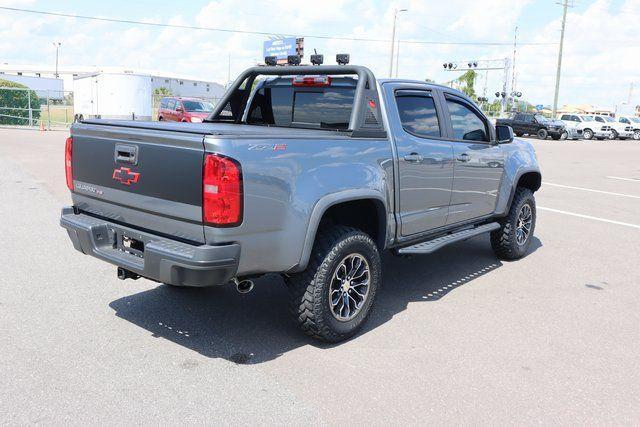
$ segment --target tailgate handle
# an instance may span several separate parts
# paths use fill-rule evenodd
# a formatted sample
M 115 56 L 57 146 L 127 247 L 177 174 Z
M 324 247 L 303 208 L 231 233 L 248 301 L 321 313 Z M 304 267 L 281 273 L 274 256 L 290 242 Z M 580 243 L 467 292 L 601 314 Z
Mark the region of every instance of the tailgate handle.
M 127 163 L 137 165 L 138 161 L 138 146 L 133 146 L 121 144 L 116 144 L 114 157 L 116 162 L 123 163 Z

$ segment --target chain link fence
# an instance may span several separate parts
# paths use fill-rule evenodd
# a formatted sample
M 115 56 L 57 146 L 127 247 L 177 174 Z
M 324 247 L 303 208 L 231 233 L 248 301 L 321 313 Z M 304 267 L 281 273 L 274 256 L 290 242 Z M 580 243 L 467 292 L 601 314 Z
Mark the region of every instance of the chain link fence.
M 73 92 L 67 91 L 41 90 L 35 90 L 24 88 L 0 87 L 0 125 L 43 127 L 47 129 L 54 127 L 69 127 L 73 121 Z

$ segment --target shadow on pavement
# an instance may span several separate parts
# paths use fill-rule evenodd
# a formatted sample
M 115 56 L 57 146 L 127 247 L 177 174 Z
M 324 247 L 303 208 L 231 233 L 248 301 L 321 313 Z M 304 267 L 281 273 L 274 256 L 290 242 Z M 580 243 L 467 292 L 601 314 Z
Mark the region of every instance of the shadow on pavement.
M 272 360 L 293 349 L 309 344 L 322 348 L 330 347 L 306 337 L 298 330 L 290 319 L 288 308 L 288 294 L 280 277 L 276 275 L 268 275 L 256 281 L 255 291 L 241 296 L 232 286 L 209 288 L 174 288 L 163 285 L 113 301 L 110 305 L 117 316 L 151 332 L 156 337 L 161 337 L 211 358 L 223 358 L 239 364 L 254 364 Z M 495 257 L 490 247 L 488 236 L 481 237 L 449 246 L 434 254 L 409 258 L 399 258 L 389 255 L 383 255 L 384 280 L 373 311 L 362 333 L 375 329 L 406 309 L 409 303 L 421 301 L 438 301 L 457 288 L 502 266 L 502 262 Z M 538 239 L 533 239 L 531 253 L 543 245 Z

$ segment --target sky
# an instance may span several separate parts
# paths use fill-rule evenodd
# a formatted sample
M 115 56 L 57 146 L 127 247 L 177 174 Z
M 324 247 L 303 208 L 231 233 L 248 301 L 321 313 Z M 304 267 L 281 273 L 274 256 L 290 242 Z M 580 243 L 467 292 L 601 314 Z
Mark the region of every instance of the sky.
M 519 45 L 516 54 L 516 89 L 532 104 L 552 105 L 563 7 L 554 0 L 449 0 L 445 2 L 429 0 L 325 0 L 321 1 L 283 0 L 152 1 L 26 0 L 0 0 L 0 6 L 150 22 L 266 32 L 272 34 L 294 34 L 305 38 L 305 57 L 314 50 L 325 55 L 325 63 L 332 62 L 336 53 L 350 53 L 352 63 L 370 67 L 380 79 L 389 75 L 391 29 L 395 9 L 408 9 L 398 15 L 397 36 L 400 40 L 458 43 L 507 43 L 503 45 L 433 44 L 401 43 L 398 77 L 446 82 L 462 73 L 443 71 L 443 62 L 513 58 L 514 29 L 517 25 Z M 118 67 L 136 70 L 152 70 L 226 83 L 228 78 L 228 59 L 230 54 L 231 77 L 262 60 L 262 45 L 267 36 L 224 32 L 153 27 L 130 24 L 102 22 L 0 10 L 0 65 L 55 64 L 55 50 L 52 41 L 61 41 L 60 64 L 64 67 L 83 66 Z M 631 82 L 635 85 L 631 103 L 640 104 L 640 0 L 573 0 L 567 17 L 559 104 L 589 104 L 613 109 L 627 101 Z M 486 80 L 482 72 L 476 83 L 476 91 L 489 97 L 502 87 L 503 72 L 490 71 Z M 379 41 L 327 40 L 312 36 L 332 36 L 383 40 Z M 550 43 L 529 46 L 523 43 Z

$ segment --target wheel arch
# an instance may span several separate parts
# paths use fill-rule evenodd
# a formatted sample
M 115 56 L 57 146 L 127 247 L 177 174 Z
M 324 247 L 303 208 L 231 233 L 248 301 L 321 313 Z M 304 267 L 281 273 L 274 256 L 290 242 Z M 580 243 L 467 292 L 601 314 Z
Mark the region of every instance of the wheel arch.
M 325 196 L 316 203 L 310 216 L 300 261 L 297 265 L 291 268 L 288 272 L 298 272 L 305 269 L 309 261 L 313 247 L 317 237 L 318 231 L 324 223 L 339 225 L 346 225 L 361 229 L 372 237 L 381 251 L 386 245 L 389 224 L 387 204 L 379 192 L 372 190 L 350 190 Z

